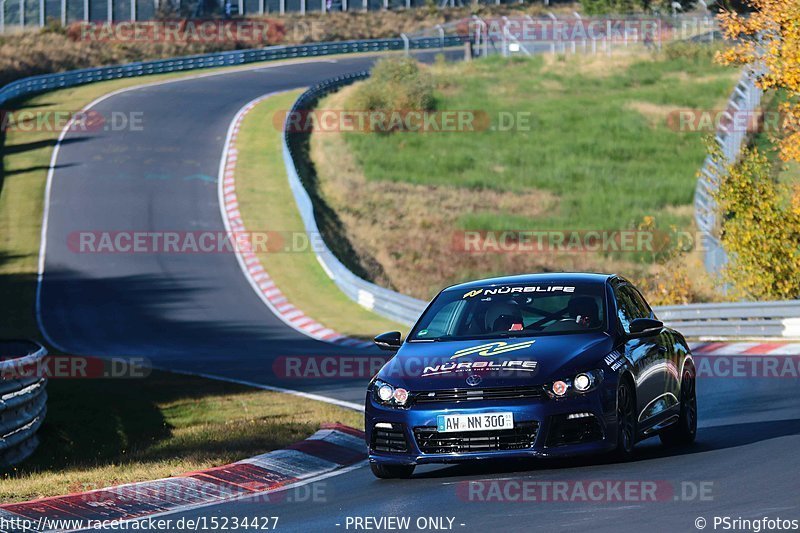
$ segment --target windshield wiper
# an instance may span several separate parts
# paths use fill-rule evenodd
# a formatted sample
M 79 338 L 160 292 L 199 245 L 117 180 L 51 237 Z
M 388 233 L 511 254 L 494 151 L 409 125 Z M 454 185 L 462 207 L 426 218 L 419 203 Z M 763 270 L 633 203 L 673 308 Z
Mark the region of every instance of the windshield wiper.
M 437 342 L 452 341 L 475 340 L 487 339 L 488 340 L 499 338 L 523 337 L 528 336 L 535 336 L 536 333 L 529 330 L 522 330 L 520 331 L 508 331 L 491 333 L 476 335 L 460 336 L 446 335 L 434 338 L 433 340 Z

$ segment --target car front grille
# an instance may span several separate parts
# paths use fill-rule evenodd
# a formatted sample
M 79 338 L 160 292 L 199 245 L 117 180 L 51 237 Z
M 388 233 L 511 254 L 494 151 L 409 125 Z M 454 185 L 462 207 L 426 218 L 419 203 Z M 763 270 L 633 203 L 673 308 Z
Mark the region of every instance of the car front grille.
M 477 431 L 442 433 L 438 432 L 436 426 L 417 427 L 413 430 L 418 445 L 422 454 L 439 454 L 515 450 L 532 448 L 534 444 L 539 427 L 539 423 L 534 421 L 517 423 L 513 429 L 494 431 Z
M 413 399 L 413 403 L 417 404 L 438 403 L 442 402 L 453 403 L 484 400 L 505 400 L 528 399 L 538 399 L 546 397 L 542 387 L 509 387 L 474 389 L 455 389 L 431 391 L 419 391 L 414 393 Z
M 371 446 L 374 451 L 394 453 L 402 453 L 408 450 L 405 434 L 401 424 L 392 424 L 392 429 L 377 427 L 373 428 Z

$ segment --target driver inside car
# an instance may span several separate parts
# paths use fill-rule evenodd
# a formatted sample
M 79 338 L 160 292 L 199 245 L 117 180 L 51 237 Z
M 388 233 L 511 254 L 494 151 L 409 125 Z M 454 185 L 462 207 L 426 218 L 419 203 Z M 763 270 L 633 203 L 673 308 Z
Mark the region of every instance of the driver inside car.
M 487 310 L 485 317 L 485 331 L 489 332 L 520 331 L 524 329 L 521 308 L 513 301 L 494 302 Z

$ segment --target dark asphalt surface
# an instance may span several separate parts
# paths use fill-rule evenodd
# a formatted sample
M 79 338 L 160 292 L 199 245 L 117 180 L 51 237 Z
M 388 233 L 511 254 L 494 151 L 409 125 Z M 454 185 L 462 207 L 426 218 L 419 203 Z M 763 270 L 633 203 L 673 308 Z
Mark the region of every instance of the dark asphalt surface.
M 76 254 L 66 244 L 71 231 L 153 230 L 223 230 L 215 181 L 227 127 L 238 109 L 253 98 L 274 91 L 308 85 L 335 75 L 362 70 L 372 61 L 366 57 L 265 68 L 135 90 L 105 100 L 95 108 L 101 112 L 142 111 L 145 131 L 68 135 L 60 153 L 52 186 L 45 278 L 42 290 L 43 322 L 49 336 L 68 351 L 83 354 L 146 356 L 160 366 L 300 388 L 352 401 L 362 401 L 363 383 L 276 383 L 270 369 L 273 358 L 283 354 L 344 353 L 348 350 L 313 341 L 287 328 L 263 304 L 246 281 L 233 255 Z M 523 530 L 550 531 L 696 531 L 695 518 L 704 516 L 713 532 L 713 516 L 800 518 L 798 462 L 800 415 L 797 379 L 708 379 L 698 383 L 701 425 L 697 445 L 685 450 L 665 450 L 655 440 L 641 445 L 638 460 L 623 465 L 596 459 L 553 462 L 507 463 L 420 468 L 412 481 L 378 481 L 364 467 L 276 496 L 278 503 L 240 501 L 173 515 L 169 517 L 225 516 L 230 517 L 279 516 L 278 531 L 347 531 L 347 517 L 409 516 L 454 518 L 452 529 L 468 531 Z M 472 502 L 463 483 L 476 480 L 572 481 L 611 480 L 660 483 L 672 488 L 663 501 L 568 502 Z M 682 491 L 691 496 L 698 489 L 706 493 L 680 502 Z

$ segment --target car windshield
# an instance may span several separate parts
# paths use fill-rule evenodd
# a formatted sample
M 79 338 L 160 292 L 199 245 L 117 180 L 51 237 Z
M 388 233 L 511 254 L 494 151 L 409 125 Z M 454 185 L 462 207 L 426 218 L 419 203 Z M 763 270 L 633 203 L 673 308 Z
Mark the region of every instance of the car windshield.
M 536 284 L 479 287 L 469 290 L 449 289 L 441 293 L 418 321 L 409 337 L 409 341 L 442 341 L 519 336 L 523 337 L 556 334 L 584 333 L 604 328 L 606 315 L 603 285 L 597 283 L 564 285 L 540 283 Z

